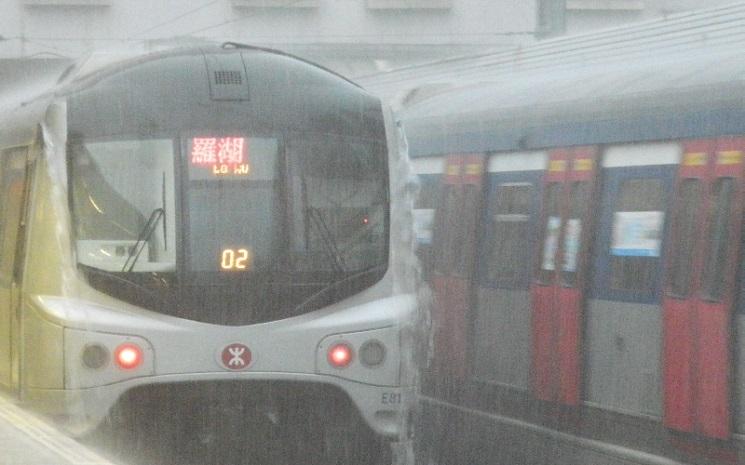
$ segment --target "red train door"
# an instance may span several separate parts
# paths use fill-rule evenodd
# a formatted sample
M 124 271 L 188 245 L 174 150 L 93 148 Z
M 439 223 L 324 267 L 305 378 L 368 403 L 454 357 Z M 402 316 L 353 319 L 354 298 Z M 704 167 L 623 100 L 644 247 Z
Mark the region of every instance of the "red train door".
M 469 345 L 467 340 L 472 277 L 474 270 L 479 215 L 481 207 L 485 155 L 480 154 L 452 155 L 446 158 L 442 187 L 441 202 L 437 207 L 434 236 L 434 268 L 431 280 L 434 296 L 433 314 L 434 346 L 434 369 L 439 382 L 454 385 L 464 378 L 468 364 Z
M 548 169 L 544 178 L 544 196 L 541 232 L 541 243 L 532 288 L 533 388 L 535 396 L 539 399 L 574 406 L 579 404 L 581 387 L 581 337 L 583 326 L 584 291 L 587 278 L 588 254 L 594 227 L 598 152 L 594 146 L 550 151 Z
M 742 223 L 743 185 L 743 154 L 745 138 L 726 139 L 686 142 L 677 183 L 672 225 L 668 242 L 666 291 L 663 301 L 663 346 L 664 424 L 670 428 L 725 440 L 731 433 L 730 377 L 732 336 L 731 328 L 734 294 L 734 280 L 737 270 Z

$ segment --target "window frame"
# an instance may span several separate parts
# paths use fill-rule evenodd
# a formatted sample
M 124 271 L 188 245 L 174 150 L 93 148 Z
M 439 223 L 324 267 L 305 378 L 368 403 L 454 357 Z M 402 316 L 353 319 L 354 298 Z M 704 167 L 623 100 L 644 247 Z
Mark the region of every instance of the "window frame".
M 589 297 L 593 299 L 648 304 L 661 304 L 664 282 L 663 277 L 666 260 L 668 231 L 670 226 L 670 211 L 674 181 L 676 177 L 678 164 L 664 165 L 652 165 L 609 167 L 604 167 L 602 172 L 603 180 L 599 206 L 600 214 L 593 245 L 594 255 L 591 265 L 594 272 L 590 280 Z M 662 199 L 664 218 L 659 257 L 652 274 L 654 281 L 647 292 L 611 288 L 611 251 L 613 220 L 621 184 L 630 179 L 659 179 L 662 183 L 662 191 L 667 198 Z
M 709 210 L 706 220 L 706 228 L 705 247 L 701 272 L 699 293 L 702 300 L 712 303 L 724 303 L 732 293 L 731 289 L 734 281 L 731 276 L 726 276 L 726 272 L 730 269 L 732 249 L 740 250 L 731 239 L 733 231 L 737 226 L 735 215 L 736 205 L 740 198 L 740 180 L 731 176 L 720 176 L 712 179 L 709 184 L 709 189 L 706 193 Z M 726 181 L 730 187 L 727 208 L 722 208 L 721 202 L 714 202 L 721 199 L 720 195 L 724 190 L 716 190 L 718 186 L 724 185 Z M 724 217 L 724 228 L 717 228 L 723 224 L 718 222 Z M 714 237 L 716 231 L 723 232 L 722 236 Z M 711 292 L 712 286 L 716 290 L 716 294 Z M 717 249 L 716 245 L 722 247 Z M 719 239 L 715 243 L 714 239 Z
M 4 199 L 0 208 L 0 255 L 5 247 L 6 233 L 6 228 L 14 226 L 7 223 L 7 208 L 10 201 L 6 191 L 5 178 L 8 173 L 8 165 L 11 154 L 20 154 L 23 158 L 23 171 L 20 177 L 23 183 L 18 202 L 18 216 L 12 219 L 17 220 L 15 227 L 15 242 L 12 247 L 12 257 L 0 257 L 0 285 L 7 287 L 16 279 L 20 278 L 19 273 L 19 248 L 25 240 L 22 236 L 25 226 L 28 197 L 30 186 L 32 170 L 30 159 L 31 146 L 22 145 L 7 148 L 0 150 L 0 192 Z
M 668 245 L 668 253 L 669 257 L 666 261 L 665 293 L 667 297 L 680 300 L 687 300 L 693 295 L 692 288 L 698 278 L 695 268 L 695 264 L 697 259 L 699 243 L 702 231 L 700 225 L 700 221 L 708 221 L 708 218 L 701 218 L 702 212 L 695 209 L 700 207 L 710 200 L 709 185 L 707 179 L 696 177 L 688 177 L 680 180 L 676 188 L 675 197 L 670 208 L 670 237 L 671 241 Z M 681 231 L 682 226 L 679 226 L 679 216 L 681 212 L 679 207 L 685 210 L 690 210 L 691 216 L 687 219 L 691 220 L 688 224 L 692 229 L 685 231 Z M 698 191 L 690 203 L 684 203 L 686 199 L 682 196 L 687 185 L 697 186 Z M 680 235 L 685 232 L 690 236 L 686 245 L 680 246 Z M 678 283 L 673 281 L 680 278 L 684 278 L 685 282 Z M 688 253 L 687 257 L 679 253 L 681 249 Z M 684 288 L 683 292 L 679 291 L 678 286 Z M 685 276 L 680 275 L 679 272 L 684 272 Z
M 544 184 L 541 193 L 541 214 L 538 226 L 539 240 L 537 246 L 537 253 L 535 262 L 533 268 L 533 280 L 537 286 L 553 286 L 557 281 L 557 276 L 558 270 L 561 266 L 561 257 L 559 253 L 561 248 L 563 239 L 564 205 L 566 182 L 562 180 L 560 181 L 552 181 Z M 545 257 L 546 240 L 548 231 L 548 222 L 550 217 L 559 218 L 558 230 L 556 236 L 556 243 L 553 252 L 553 269 L 544 269 L 543 264 Z M 549 195 L 553 192 L 552 187 L 556 187 L 554 194 L 555 196 L 556 215 L 552 215 L 547 207 Z
M 484 209 L 483 216 L 481 220 L 483 241 L 477 258 L 480 263 L 478 269 L 481 277 L 480 286 L 498 289 L 518 289 L 529 290 L 531 275 L 533 268 L 533 251 L 535 243 L 538 202 L 542 195 L 542 187 L 539 174 L 532 175 L 522 174 L 518 176 L 510 173 L 506 175 L 498 175 L 490 181 L 487 203 L 488 207 Z M 503 276 L 493 276 L 493 268 L 492 264 L 495 251 L 495 243 L 498 239 L 495 219 L 499 215 L 497 199 L 501 188 L 506 188 L 512 187 L 527 188 L 529 197 L 525 223 L 528 233 L 525 239 L 525 260 L 521 268 L 517 266 L 513 277 L 509 279 Z

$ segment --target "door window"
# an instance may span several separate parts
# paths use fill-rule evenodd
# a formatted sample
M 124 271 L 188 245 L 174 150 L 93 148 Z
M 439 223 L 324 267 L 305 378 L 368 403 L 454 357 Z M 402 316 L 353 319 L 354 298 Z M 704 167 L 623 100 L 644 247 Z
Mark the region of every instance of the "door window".
M 698 179 L 684 179 L 679 186 L 678 199 L 673 212 L 673 228 L 671 236 L 673 241 L 671 248 L 669 276 L 670 292 L 672 296 L 682 298 L 688 296 L 690 287 L 691 271 L 695 241 L 697 218 L 702 192 L 702 182 Z
M 614 209 L 610 253 L 610 285 L 612 289 L 645 293 L 653 291 L 655 281 L 654 277 L 660 256 L 664 222 L 664 187 L 661 179 L 629 179 L 621 183 L 616 204 Z
M 708 222 L 710 232 L 708 240 L 702 279 L 702 294 L 705 299 L 715 302 L 721 301 L 726 289 L 725 282 L 730 280 L 724 274 L 731 244 L 730 235 L 731 206 L 735 193 L 735 183 L 733 178 L 720 178 L 713 185 L 711 191 L 711 198 L 712 202 Z
M 561 279 L 563 287 L 575 287 L 577 284 L 577 276 L 581 265 L 580 261 L 582 249 L 583 212 L 589 202 L 590 190 L 588 181 L 574 182 L 571 187 L 569 211 L 569 216 L 566 220 L 564 228 L 564 239 L 563 260 L 561 274 Z
M 458 254 L 455 257 L 455 274 L 462 277 L 467 277 L 471 270 L 469 269 L 473 262 L 472 260 L 476 249 L 477 233 L 476 235 L 477 219 L 477 211 L 479 204 L 480 186 L 466 184 L 464 194 L 465 203 L 460 208 L 456 208 L 453 216 L 459 227 L 459 236 L 455 238 L 455 242 L 453 250 Z
M 446 185 L 442 194 L 443 202 L 441 202 L 442 208 L 436 214 L 436 224 L 434 233 L 435 237 L 434 241 L 435 245 L 435 270 L 441 274 L 446 274 L 452 269 L 454 258 L 458 256 L 460 248 L 458 238 L 460 234 L 460 228 L 461 222 L 458 221 L 457 214 L 460 203 L 460 195 L 461 189 L 453 185 Z
M 529 259 L 528 254 L 530 243 L 530 234 L 529 225 L 531 201 L 533 193 L 533 187 L 529 184 L 502 184 L 497 188 L 492 201 L 496 204 L 495 213 L 492 219 L 493 233 L 490 248 L 487 273 L 490 281 L 498 285 L 512 288 L 516 286 L 527 265 Z
M 542 284 L 549 284 L 556 268 L 555 263 L 556 252 L 559 244 L 559 239 L 561 223 L 560 200 L 562 187 L 562 183 L 550 183 L 546 189 L 544 199 L 544 206 L 545 210 L 542 228 L 543 235 L 542 248 L 539 267 L 537 275 L 538 281 Z

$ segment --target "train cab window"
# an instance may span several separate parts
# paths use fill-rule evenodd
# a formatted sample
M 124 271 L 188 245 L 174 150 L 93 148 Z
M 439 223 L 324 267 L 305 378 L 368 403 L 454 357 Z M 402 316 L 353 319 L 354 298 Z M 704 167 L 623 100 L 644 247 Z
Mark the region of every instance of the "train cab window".
M 306 272 L 337 269 L 348 273 L 379 266 L 385 262 L 388 249 L 386 244 L 388 192 L 381 180 L 385 175 L 385 167 L 381 163 L 382 147 L 368 141 L 346 138 L 305 136 L 302 140 L 290 140 L 288 146 L 291 164 L 294 199 L 292 203 L 295 210 L 292 236 L 291 240 L 296 270 Z M 269 199 L 279 203 L 280 197 L 276 194 L 281 181 L 276 171 L 276 160 L 270 163 L 270 159 L 277 154 L 277 144 L 269 139 L 263 139 L 265 146 L 264 154 L 268 169 L 272 171 L 265 176 L 262 195 L 267 199 L 264 203 L 270 205 Z M 281 226 L 268 228 L 275 235 L 281 235 Z M 271 209 L 267 208 L 267 219 L 272 218 Z M 271 255 L 281 256 L 279 249 Z M 274 218 L 275 225 L 280 219 Z M 266 228 L 270 220 L 264 222 Z
M 686 297 L 689 293 L 692 261 L 695 242 L 695 234 L 698 212 L 702 194 L 702 183 L 697 179 L 684 179 L 679 186 L 678 199 L 674 208 L 672 231 L 671 236 L 673 240 L 670 253 L 669 284 L 670 294 L 675 297 Z
M 549 284 L 555 269 L 555 261 L 556 253 L 559 243 L 559 239 L 561 224 L 560 202 L 562 187 L 562 183 L 550 183 L 545 190 L 544 199 L 544 213 L 543 222 L 541 230 L 543 234 L 543 240 L 537 276 L 538 281 L 542 284 Z
M 582 240 L 583 216 L 583 212 L 588 202 L 590 193 L 589 182 L 574 182 L 571 187 L 569 211 L 569 216 L 566 220 L 564 228 L 563 259 L 561 274 L 562 287 L 575 287 L 581 259 Z
M 735 192 L 735 184 L 733 178 L 719 178 L 712 187 L 711 194 L 712 205 L 707 223 L 710 232 L 708 237 L 702 281 L 702 290 L 704 298 L 711 301 L 720 301 L 724 293 L 726 277 L 723 275 L 731 243 L 729 239 L 730 233 L 731 208 Z
M 662 179 L 630 179 L 623 182 L 620 187 L 618 200 L 614 209 L 610 257 L 611 264 L 610 285 L 613 289 L 643 293 L 653 292 L 654 288 L 654 276 L 657 269 L 664 226 L 664 188 Z
M 510 183 L 500 185 L 495 192 L 491 201 L 496 205 L 495 212 L 492 218 L 492 238 L 490 242 L 490 251 L 487 270 L 489 281 L 501 287 L 512 287 L 516 286 L 527 265 L 529 259 L 528 254 L 530 233 L 529 229 L 529 220 L 531 200 L 533 193 L 532 185 L 520 183 Z
M 72 210 L 74 217 L 76 245 L 78 260 L 82 265 L 107 271 L 123 271 L 135 262 L 134 271 L 170 271 L 175 269 L 175 226 L 173 143 L 171 139 L 104 141 L 88 142 L 71 137 L 69 142 Z

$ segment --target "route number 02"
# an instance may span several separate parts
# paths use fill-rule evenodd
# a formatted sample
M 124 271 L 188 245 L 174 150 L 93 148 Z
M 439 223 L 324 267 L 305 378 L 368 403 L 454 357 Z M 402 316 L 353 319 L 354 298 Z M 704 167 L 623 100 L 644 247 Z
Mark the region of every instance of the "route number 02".
M 220 267 L 224 270 L 246 270 L 250 263 L 250 252 L 246 249 L 242 248 L 237 250 L 231 249 L 225 249 L 222 251 Z

